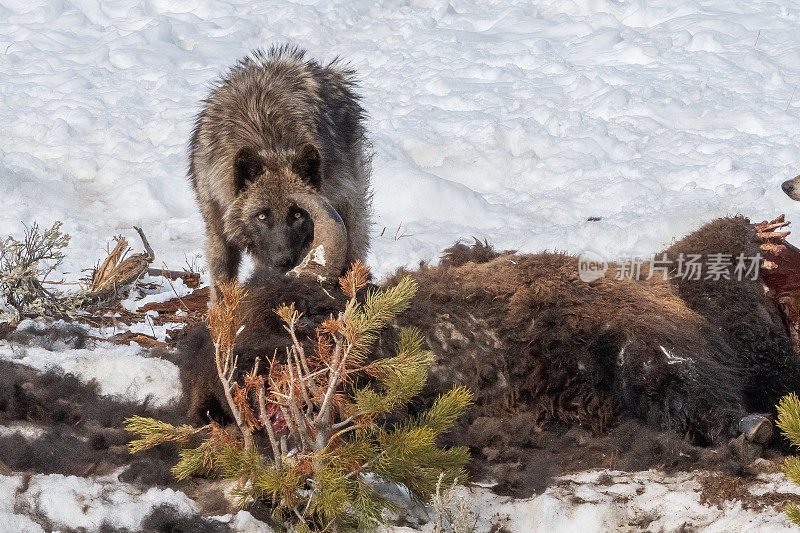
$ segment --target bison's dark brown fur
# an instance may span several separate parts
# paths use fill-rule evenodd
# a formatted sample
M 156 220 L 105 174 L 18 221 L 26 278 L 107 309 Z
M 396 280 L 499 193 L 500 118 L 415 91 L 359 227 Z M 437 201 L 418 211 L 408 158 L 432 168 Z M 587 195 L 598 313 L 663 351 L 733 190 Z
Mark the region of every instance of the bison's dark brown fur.
M 243 329 L 237 337 L 236 352 L 238 359 L 238 371 L 243 372 L 251 370 L 257 356 L 267 363 L 277 353 L 279 358 L 291 341 L 274 311 L 281 303 L 295 303 L 295 307 L 303 316 L 298 328 L 298 336 L 302 339 L 311 339 L 314 334 L 314 328 L 326 318 L 344 307 L 344 297 L 333 298 L 341 292 L 307 279 L 275 275 L 266 271 L 255 275 L 248 283 L 247 292 L 242 309 Z M 181 370 L 181 379 L 188 404 L 188 417 L 194 423 L 202 424 L 208 421 L 208 417 L 219 419 L 225 415 L 226 401 L 217 373 L 214 357 L 214 349 L 207 327 L 203 323 L 190 326 L 179 343 L 178 364 Z
M 771 412 L 780 396 L 800 387 L 800 369 L 784 321 L 777 308 L 765 295 L 765 285 L 760 275 L 755 279 L 705 280 L 693 281 L 672 278 L 671 283 L 675 292 L 689 308 L 704 318 L 712 328 L 722 333 L 726 343 L 736 355 L 733 360 L 723 360 L 724 364 L 739 369 L 746 410 L 753 412 Z M 760 247 L 763 242 L 747 219 L 742 217 L 716 219 L 670 247 L 666 252 L 670 258 L 677 259 L 679 254 L 701 254 L 705 257 L 718 253 L 730 254 L 735 265 L 740 254 L 746 257 L 762 256 Z
M 700 443 L 715 443 L 736 434 L 738 420 L 749 411 L 768 412 L 782 393 L 798 388 L 798 365 L 780 317 L 765 297 L 760 280 L 726 282 L 665 280 L 658 274 L 648 281 L 616 280 L 613 264 L 606 276 L 587 284 L 578 278 L 577 258 L 561 254 L 498 254 L 481 244 L 469 250 L 462 245 L 449 249 L 438 266 L 399 272 L 385 283 L 391 285 L 402 275 L 411 274 L 420 286 L 411 308 L 402 314 L 382 341 L 388 347 L 397 327 L 414 325 L 422 330 L 436 359 L 428 384 L 414 405 L 421 408 L 454 383 L 466 384 L 475 394 L 476 404 L 457 429 L 454 437 L 467 445 L 481 420 L 513 418 L 524 412 L 532 430 L 548 422 L 578 424 L 598 432 L 612 425 L 620 413 L 637 419 L 656 429 L 675 431 Z M 295 302 L 304 313 L 310 327 L 341 307 L 317 282 L 266 276 L 249 282 L 250 295 L 244 310 L 248 322 L 239 344 L 240 364 L 246 370 L 256 355 L 268 356 L 289 342 L 272 311 L 280 302 Z M 736 217 L 713 221 L 666 251 L 671 257 L 683 252 L 757 255 L 760 241 L 746 218 Z M 191 416 L 202 419 L 216 398 L 208 392 L 218 388 L 208 333 L 201 328 L 189 333 L 181 351 L 183 380 L 192 403 Z M 383 345 L 377 346 L 376 357 L 382 354 Z

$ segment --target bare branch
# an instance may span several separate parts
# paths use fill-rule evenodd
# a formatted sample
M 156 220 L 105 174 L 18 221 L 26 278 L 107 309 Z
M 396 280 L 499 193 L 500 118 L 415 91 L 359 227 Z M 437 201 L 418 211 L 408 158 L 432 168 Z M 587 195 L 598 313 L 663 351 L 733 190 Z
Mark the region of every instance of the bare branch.
M 300 315 L 296 311 L 288 327 L 284 325 L 284 327 L 291 336 L 293 345 L 299 354 L 304 370 L 309 377 L 312 374 L 309 368 L 305 353 L 302 343 L 298 339 L 296 335 L 295 326 L 296 322 Z M 314 395 L 320 395 L 320 390 L 315 381 L 312 379 L 309 384 L 311 390 Z
M 142 241 L 148 257 L 150 262 L 151 262 L 155 259 L 155 255 L 144 233 L 141 228 L 134 226 L 134 230 L 135 229 L 139 235 Z
M 303 371 L 296 350 L 291 350 L 290 365 L 292 357 L 296 366 L 296 371 L 299 378 L 301 392 L 304 398 L 309 413 L 313 411 L 314 407 L 308 394 L 307 389 L 310 388 L 312 382 L 307 375 L 303 375 Z
M 266 414 L 266 406 L 264 386 L 264 382 L 261 378 L 257 391 L 257 399 L 259 410 L 259 420 L 266 430 L 271 446 L 273 452 L 273 456 L 276 468 L 280 468 L 281 464 L 282 456 L 280 445 L 276 438 L 270 417 Z M 260 359 L 257 357 L 252 374 L 257 375 Z
M 252 430 L 246 423 L 239 408 L 234 401 L 231 387 L 236 366 L 236 358 L 232 358 L 233 346 L 230 342 L 223 350 L 222 343 L 223 332 L 220 330 L 215 343 L 215 361 L 218 377 L 223 388 L 224 394 L 229 407 L 239 429 L 243 437 L 245 449 L 250 449 L 253 445 Z
M 358 411 L 344 420 L 331 426 L 331 429 L 335 431 L 340 429 L 346 426 L 352 422 L 356 418 L 364 415 L 365 413 L 362 411 Z

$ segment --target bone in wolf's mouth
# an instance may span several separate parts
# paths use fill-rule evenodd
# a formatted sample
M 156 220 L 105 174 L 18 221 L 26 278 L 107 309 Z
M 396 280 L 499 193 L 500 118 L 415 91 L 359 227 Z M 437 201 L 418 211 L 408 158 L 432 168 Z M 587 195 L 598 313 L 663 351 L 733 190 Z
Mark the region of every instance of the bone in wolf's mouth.
M 314 236 L 308 252 L 298 265 L 286 274 L 292 276 L 310 276 L 322 281 L 333 278 L 337 278 L 342 272 L 347 246 L 347 230 L 339 214 L 325 197 L 317 194 L 298 193 L 291 196 L 290 200 L 294 201 L 297 206 L 308 212 L 314 224 Z

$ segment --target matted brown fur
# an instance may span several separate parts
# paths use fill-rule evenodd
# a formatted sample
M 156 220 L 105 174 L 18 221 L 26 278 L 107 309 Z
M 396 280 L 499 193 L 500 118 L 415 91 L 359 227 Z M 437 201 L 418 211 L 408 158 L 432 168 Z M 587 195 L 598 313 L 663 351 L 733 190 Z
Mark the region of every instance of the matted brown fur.
M 737 422 L 747 412 L 767 412 L 783 393 L 800 389 L 800 369 L 779 316 L 772 311 L 758 279 L 719 285 L 705 281 L 692 285 L 671 277 L 646 280 L 614 279 L 615 264 L 604 277 L 587 284 L 578 277 L 578 258 L 562 254 L 498 254 L 480 244 L 471 259 L 463 246 L 449 250 L 438 267 L 422 266 L 416 271 L 400 270 L 384 283 L 389 286 L 408 273 L 419 283 L 413 305 L 397 318 L 376 347 L 376 358 L 391 352 L 398 327 L 420 327 L 435 358 L 428 382 L 411 407 L 412 414 L 430 406 L 436 395 L 459 383 L 474 391 L 475 402 L 448 437 L 448 443 L 469 445 L 484 458 L 473 465 L 487 473 L 522 456 L 546 463 L 548 453 L 531 451 L 563 445 L 558 428 L 578 427 L 599 436 L 626 418 L 662 434 L 672 444 L 660 452 L 659 437 L 647 437 L 656 449 L 642 464 L 656 466 L 668 456 L 679 463 L 680 438 L 688 437 L 693 443 L 721 445 L 738 433 Z M 268 343 L 242 342 L 239 349 L 253 355 L 289 343 L 282 331 L 263 317 L 280 302 L 294 301 L 308 311 L 309 326 L 341 307 L 316 282 L 270 277 L 258 278 L 249 284 L 256 295 L 243 310 L 262 322 L 253 322 L 249 335 Z M 746 218 L 738 217 L 715 220 L 671 248 L 668 255 L 691 249 L 693 253 L 752 251 L 759 243 Z M 216 380 L 216 374 L 198 375 L 198 345 L 208 350 L 207 333 L 197 330 L 193 349 L 180 350 L 187 359 L 181 371 L 195 380 L 187 390 L 207 395 Z M 622 450 L 626 436 L 601 446 L 591 465 L 602 466 L 607 450 Z M 637 453 L 649 454 L 648 450 L 634 450 L 619 465 L 634 464 Z
M 653 279 L 649 281 L 615 280 L 610 276 L 586 284 L 578 278 L 577 257 L 549 253 L 500 257 L 484 263 L 467 263 L 458 267 L 441 266 L 410 272 L 421 287 L 413 307 L 400 318 L 400 324 L 421 326 L 437 359 L 429 388 L 441 390 L 448 382 L 465 382 L 477 392 L 477 403 L 482 411 L 498 413 L 521 411 L 537 413 L 535 419 L 542 423 L 550 420 L 579 424 L 598 432 L 611 424 L 619 407 L 654 427 L 689 433 L 700 440 L 714 441 L 730 433 L 743 412 L 741 392 L 725 384 L 741 382 L 736 369 L 721 363 L 734 357 L 722 336 L 675 294 L 669 282 Z
M 731 279 L 709 279 L 691 280 L 673 276 L 670 281 L 675 291 L 688 307 L 700 315 L 715 329 L 724 333 L 725 340 L 736 356 L 725 364 L 747 367 L 747 372 L 742 376 L 746 410 L 758 412 L 772 412 L 778 398 L 793 389 L 797 381 L 797 360 L 783 318 L 771 299 L 765 297 L 764 283 L 760 276 L 742 276 L 741 280 L 732 273 L 740 255 L 746 260 L 744 264 L 749 265 L 749 259 L 760 257 L 762 240 L 746 217 L 738 216 L 715 220 L 665 250 L 666 256 L 675 262 L 680 254 L 700 254 L 704 261 L 713 254 L 727 254 L 733 265 Z

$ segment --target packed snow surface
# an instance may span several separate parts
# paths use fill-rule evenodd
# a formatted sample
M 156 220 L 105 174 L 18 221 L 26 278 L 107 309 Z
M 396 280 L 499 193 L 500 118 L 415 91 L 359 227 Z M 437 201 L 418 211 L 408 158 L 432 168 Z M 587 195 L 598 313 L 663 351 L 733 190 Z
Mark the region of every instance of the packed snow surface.
M 798 210 L 778 186 L 800 170 L 800 6 L 754 0 L 667 1 L 551 0 L 517 2 L 424 0 L 185 1 L 5 0 L 0 9 L 0 233 L 21 233 L 24 223 L 62 220 L 73 239 L 65 269 L 70 280 L 99 259 L 112 235 L 124 232 L 135 247 L 140 243 L 131 226 L 143 226 L 160 261 L 175 269 L 203 249 L 203 225 L 185 176 L 189 130 L 210 82 L 250 49 L 288 41 L 300 45 L 323 62 L 342 55 L 359 73 L 374 151 L 375 215 L 370 263 L 379 275 L 422 259 L 435 259 L 440 251 L 458 238 L 485 237 L 500 247 L 531 251 L 558 249 L 578 253 L 590 248 L 608 258 L 651 253 L 716 216 L 740 213 L 759 220 Z
M 733 531 L 782 533 L 796 530 L 779 508 L 768 506 L 757 509 L 747 509 L 739 501 L 702 502 L 700 492 L 701 477 L 712 474 L 701 471 L 668 475 L 656 470 L 632 473 L 609 470 L 592 470 L 558 478 L 543 494 L 527 499 L 516 499 L 496 495 L 483 487 L 457 488 L 450 501 L 450 508 L 455 509 L 461 500 L 468 503 L 469 522 L 476 524 L 476 531 L 494 531 L 501 527 L 512 533 L 589 532 L 603 533 L 649 531 L 672 532 L 690 531 L 723 532 Z M 800 494 L 799 488 L 778 474 L 763 474 L 747 483 L 747 490 L 755 496 L 767 493 Z M 412 528 L 386 528 L 394 533 L 412 533 Z M 434 523 L 421 529 L 427 533 L 434 530 Z
M 156 507 L 168 504 L 175 515 L 195 515 L 198 511 L 197 504 L 183 493 L 170 489 L 151 488 L 143 490 L 135 486 L 117 481 L 113 475 L 97 478 L 87 478 L 54 474 L 39 474 L 26 479 L 22 476 L 0 476 L 0 532 L 36 533 L 63 528 L 91 532 L 102 530 L 112 530 L 135 531 L 140 529 L 144 518 Z M 212 518 L 229 525 L 231 531 L 239 533 L 272 533 L 272 529 L 262 522 L 255 520 L 246 510 Z M 36 517 L 37 521 L 32 520 L 28 515 Z
M 177 366 L 167 360 L 147 355 L 135 342 L 128 346 L 121 346 L 99 341 L 93 346 L 78 349 L 61 345 L 43 347 L 35 345 L 25 346 L 6 341 L 0 341 L 0 359 L 25 365 L 40 371 L 53 371 L 74 375 L 85 383 L 96 382 L 100 394 L 118 399 L 140 403 L 146 400 L 155 407 L 168 405 L 178 400 L 182 393 Z M 25 328 L 30 321 L 20 323 L 20 329 Z
M 715 217 L 740 213 L 760 221 L 785 212 L 791 220 L 799 208 L 781 192 L 778 184 L 800 172 L 800 5 L 753 0 L 666 1 L 552 0 L 510 2 L 439 0 L 250 1 L 1 0 L 0 13 L 0 235 L 19 234 L 34 220 L 44 227 L 59 219 L 72 238 L 62 277 L 72 282 L 104 255 L 106 243 L 121 232 L 138 249 L 134 225 L 144 228 L 160 265 L 179 269 L 203 251 L 203 224 L 186 178 L 187 144 L 193 118 L 213 79 L 249 50 L 287 41 L 300 45 L 324 62 L 341 55 L 358 71 L 374 150 L 375 216 L 370 264 L 379 275 L 435 257 L 457 238 L 484 237 L 500 248 L 581 252 L 588 249 L 608 259 L 651 254 Z M 779 510 L 756 514 L 734 504 L 721 508 L 700 504 L 693 478 L 654 475 L 586 474 L 586 480 L 561 482 L 529 501 L 489 499 L 479 508 L 508 516 L 510 531 L 624 528 L 647 522 L 652 529 L 679 530 L 686 525 L 711 530 L 787 528 Z M 189 513 L 194 503 L 176 491 L 137 492 L 108 481 L 38 474 L 24 487 L 21 477 L 0 475 L 0 530 L 41 531 L 31 517 L 46 517 L 50 523 L 93 530 L 109 515 L 130 529 L 158 501 L 167 500 Z M 143 357 L 137 348 L 101 344 L 91 349 L 49 350 L 0 344 L 0 356 L 42 369 L 57 368 L 97 382 L 103 394 L 168 403 L 178 396 L 177 369 L 165 360 Z M 153 302 L 169 297 L 163 290 L 148 297 Z M 246 515 L 228 521 L 248 522 Z

